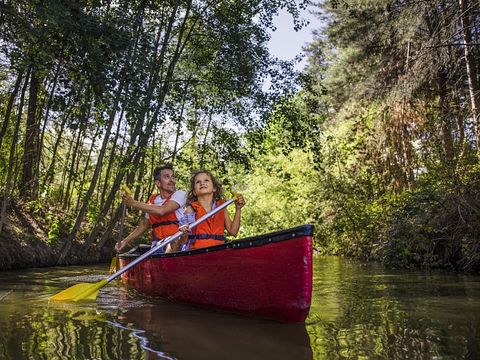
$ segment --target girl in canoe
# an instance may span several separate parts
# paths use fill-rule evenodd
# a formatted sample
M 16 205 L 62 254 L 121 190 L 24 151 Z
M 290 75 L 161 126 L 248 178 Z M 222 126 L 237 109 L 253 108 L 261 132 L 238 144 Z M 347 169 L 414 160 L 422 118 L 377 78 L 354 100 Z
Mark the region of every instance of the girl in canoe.
M 235 205 L 235 213 L 232 220 L 226 209 L 209 218 L 201 223 L 190 232 L 188 225 L 201 217 L 223 203 L 223 192 L 221 184 L 218 181 L 209 171 L 203 170 L 199 170 L 194 173 L 191 180 L 190 187 L 187 197 L 187 204 L 184 216 L 180 221 L 180 230 L 184 231 L 185 235 L 177 242 L 171 245 L 167 252 L 172 252 L 182 250 L 191 250 L 223 244 L 225 241 L 225 230 L 228 235 L 236 236 L 240 228 L 241 208 L 246 204 L 242 195 L 238 195 Z

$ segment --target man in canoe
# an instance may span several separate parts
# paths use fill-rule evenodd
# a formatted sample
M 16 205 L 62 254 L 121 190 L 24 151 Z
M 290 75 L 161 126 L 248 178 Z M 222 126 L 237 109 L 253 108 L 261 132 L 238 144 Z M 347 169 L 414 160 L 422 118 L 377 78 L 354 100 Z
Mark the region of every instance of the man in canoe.
M 171 248 L 167 251 L 191 250 L 218 245 L 225 242 L 225 230 L 229 235 L 236 236 L 239 230 L 241 215 L 241 208 L 246 204 L 242 195 L 238 195 L 235 204 L 235 213 L 232 221 L 227 210 L 221 211 L 210 218 L 201 223 L 190 232 L 188 224 L 193 222 L 223 203 L 223 192 L 221 184 L 218 181 L 209 171 L 203 170 L 198 170 L 193 175 L 191 181 L 187 199 L 187 205 L 184 216 L 180 220 L 180 230 L 186 233 L 179 241 L 171 244 Z
M 151 234 L 152 246 L 155 246 L 158 241 L 177 232 L 179 227 L 179 219 L 182 217 L 186 201 L 186 192 L 181 190 L 176 190 L 176 181 L 172 164 L 166 164 L 158 167 L 154 171 L 154 176 L 155 184 L 159 192 L 150 196 L 148 203 L 145 203 L 135 200 L 129 195 L 125 193 L 122 196 L 124 202 L 128 205 L 134 208 L 145 212 L 145 219 L 124 239 L 115 246 L 116 250 L 120 251 L 129 243 L 138 237 L 146 230 L 151 229 Z

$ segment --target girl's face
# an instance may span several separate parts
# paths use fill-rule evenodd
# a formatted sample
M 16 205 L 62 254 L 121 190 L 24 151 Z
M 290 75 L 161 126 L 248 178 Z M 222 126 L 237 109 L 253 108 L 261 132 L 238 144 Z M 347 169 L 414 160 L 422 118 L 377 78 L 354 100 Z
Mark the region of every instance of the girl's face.
M 194 193 L 196 196 L 209 194 L 213 194 L 216 190 L 213 184 L 213 182 L 211 178 L 208 174 L 204 173 L 200 173 L 195 176 L 194 183 Z

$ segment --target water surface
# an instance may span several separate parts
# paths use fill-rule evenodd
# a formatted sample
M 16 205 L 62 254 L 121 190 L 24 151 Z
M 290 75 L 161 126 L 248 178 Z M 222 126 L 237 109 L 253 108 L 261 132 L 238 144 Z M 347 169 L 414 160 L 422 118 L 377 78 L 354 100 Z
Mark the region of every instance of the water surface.
M 106 275 L 108 266 L 50 268 L 0 273 L 0 359 L 269 359 L 463 359 L 480 359 L 480 277 L 437 272 L 405 271 L 385 270 L 382 266 L 332 257 L 316 257 L 314 265 L 314 285 L 311 312 L 305 324 L 280 324 L 273 322 L 208 311 L 189 306 L 176 304 L 124 290 L 119 282 L 109 284 L 101 290 L 96 302 L 66 304 L 48 303 L 48 297 L 78 282 L 97 282 Z

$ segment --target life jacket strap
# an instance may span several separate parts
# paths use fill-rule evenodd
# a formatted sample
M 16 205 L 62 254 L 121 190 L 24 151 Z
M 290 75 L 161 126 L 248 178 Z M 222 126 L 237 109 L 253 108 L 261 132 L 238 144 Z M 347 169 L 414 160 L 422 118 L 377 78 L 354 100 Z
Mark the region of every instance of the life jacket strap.
M 226 241 L 225 236 L 221 235 L 211 234 L 197 234 L 195 235 L 189 235 L 189 240 L 197 240 L 208 239 L 212 239 L 222 241 Z
M 160 226 L 165 226 L 174 224 L 177 225 L 180 223 L 177 221 L 171 220 L 173 221 L 164 221 L 151 224 L 152 229 L 153 229 Z

